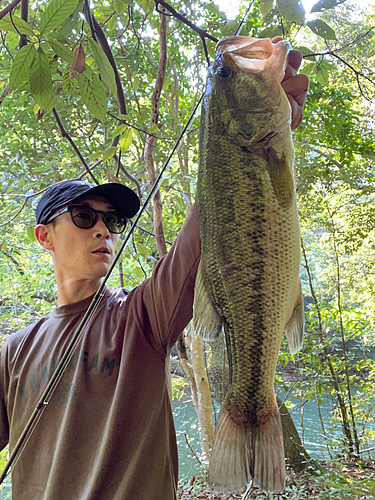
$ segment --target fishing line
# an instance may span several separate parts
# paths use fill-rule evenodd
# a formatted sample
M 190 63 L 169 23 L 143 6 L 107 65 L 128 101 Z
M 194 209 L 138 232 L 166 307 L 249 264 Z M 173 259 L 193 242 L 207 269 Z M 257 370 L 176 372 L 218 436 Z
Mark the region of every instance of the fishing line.
M 199 99 L 162 168 L 145 201 L 134 221 L 111 265 L 100 286 L 87 309 L 77 329 L 56 368 L 46 386 L 39 400 L 12 451 L 9 457 L 6 465 L 0 477 L 0 486 L 7 476 L 12 465 L 18 462 L 38 423 L 64 372 L 71 359 L 71 357 L 78 345 L 80 340 L 84 333 L 84 328 L 89 325 L 90 320 L 97 310 L 101 299 L 104 295 L 105 291 L 105 286 L 124 249 L 126 248 L 131 236 L 137 227 L 138 222 L 155 192 L 166 169 L 195 115 L 195 114 L 203 99 L 204 95 L 204 90 Z M 251 8 L 255 0 L 253 0 L 250 4 L 243 18 L 234 35 L 235 36 L 239 35 L 245 23 Z

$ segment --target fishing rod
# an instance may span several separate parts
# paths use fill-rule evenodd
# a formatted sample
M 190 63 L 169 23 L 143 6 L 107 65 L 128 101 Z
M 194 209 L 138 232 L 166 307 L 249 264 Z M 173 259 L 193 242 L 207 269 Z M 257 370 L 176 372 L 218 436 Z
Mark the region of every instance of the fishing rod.
M 90 318 L 95 312 L 104 294 L 104 290 L 107 282 L 113 270 L 117 264 L 133 233 L 137 226 L 139 220 L 158 187 L 160 181 L 170 161 L 194 117 L 196 112 L 202 101 L 205 93 L 203 91 L 190 116 L 163 166 L 144 203 L 137 215 L 133 223 L 100 286 L 87 309 L 78 327 L 58 364 L 47 384 L 22 432 L 15 445 L 4 469 L 0 477 L 0 485 L 2 484 L 15 460 L 20 458 L 23 448 L 27 443 L 26 439 L 31 429 L 35 427 L 50 399 L 70 360 L 70 357 L 76 348 L 86 326 Z M 255 0 L 253 0 L 250 4 L 241 22 L 236 31 L 234 36 L 239 35 L 245 23 L 251 8 Z

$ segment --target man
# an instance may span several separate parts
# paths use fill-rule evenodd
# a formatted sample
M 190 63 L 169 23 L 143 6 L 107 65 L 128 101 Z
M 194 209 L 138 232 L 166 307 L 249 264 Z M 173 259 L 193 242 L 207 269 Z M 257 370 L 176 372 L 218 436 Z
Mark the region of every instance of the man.
M 193 207 L 176 241 L 169 252 L 155 267 L 152 277 L 130 292 L 106 289 L 91 317 L 81 340 L 47 405 L 42 410 L 37 425 L 31 429 L 26 444 L 12 469 L 13 500 L 176 500 L 178 468 L 176 441 L 168 389 L 169 374 L 166 370 L 170 349 L 191 318 L 195 277 L 200 257 L 200 241 L 197 208 Z M 139 207 L 139 200 L 131 190 L 119 184 L 110 184 L 94 187 L 79 181 L 66 181 L 50 188 L 39 201 L 35 234 L 39 242 L 52 256 L 58 290 L 58 305 L 52 312 L 35 323 L 11 336 L 1 350 L 0 369 L 0 448 L 9 443 L 12 450 L 58 361 L 63 354 L 94 294 L 97 290 L 113 259 L 119 232 L 123 231 L 127 219 L 135 215 Z M 295 75 L 302 59 L 299 51 L 292 51 L 283 85 L 291 100 L 294 128 L 300 123 L 308 82 L 306 75 Z

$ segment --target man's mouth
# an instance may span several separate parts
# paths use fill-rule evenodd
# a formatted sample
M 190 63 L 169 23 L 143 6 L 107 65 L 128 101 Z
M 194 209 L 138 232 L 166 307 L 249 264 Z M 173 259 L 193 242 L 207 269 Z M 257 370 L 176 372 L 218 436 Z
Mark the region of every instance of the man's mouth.
M 104 248 L 100 248 L 92 252 L 95 253 L 101 253 L 110 255 L 110 251 L 106 248 L 102 247 Z

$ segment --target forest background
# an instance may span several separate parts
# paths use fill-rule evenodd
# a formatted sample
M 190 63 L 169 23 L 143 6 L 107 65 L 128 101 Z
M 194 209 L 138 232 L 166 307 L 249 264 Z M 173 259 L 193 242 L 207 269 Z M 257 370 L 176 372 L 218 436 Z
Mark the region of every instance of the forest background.
M 311 84 L 302 125 L 294 132 L 297 178 L 297 192 L 302 238 L 302 259 L 301 276 L 306 309 L 306 332 L 303 350 L 292 357 L 285 342 L 282 347 L 276 378 L 278 390 L 286 393 L 285 404 L 289 411 L 303 411 L 294 401 L 314 401 L 326 447 L 324 459 L 335 459 L 328 475 L 321 474 L 318 498 L 344 495 L 373 498 L 375 484 L 371 475 L 342 479 L 350 461 L 363 470 L 363 451 L 374 447 L 375 314 L 375 138 L 374 134 L 375 94 L 375 4 L 357 5 L 350 1 L 320 0 L 307 15 L 299 0 L 262 0 L 240 3 L 229 12 L 212 1 L 116 0 L 81 0 L 22 1 L 0 2 L 0 196 L 0 340 L 52 310 L 56 300 L 56 290 L 50 258 L 36 243 L 34 235 L 34 210 L 40 194 L 51 184 L 65 179 L 82 178 L 95 182 L 119 180 L 137 191 L 144 202 L 163 165 L 167 166 L 151 205 L 147 206 L 112 277 L 111 285 L 131 289 L 149 276 L 156 262 L 169 250 L 193 202 L 196 183 L 200 116 L 197 110 L 172 157 L 170 153 L 202 95 L 208 61 L 213 59 L 216 40 L 234 34 L 243 19 L 241 34 L 259 37 L 283 36 L 304 54 L 301 71 L 310 75 Z M 189 393 L 197 411 L 201 445 L 194 453 L 201 466 L 203 475 L 213 437 L 211 389 L 219 404 L 225 391 L 227 368 L 224 344 L 203 345 L 188 328 L 172 356 L 174 398 L 178 399 Z M 181 499 L 205 489 L 195 477 L 188 485 L 181 485 Z M 333 403 L 330 417 L 322 415 L 320 406 L 327 397 Z M 290 481 L 288 498 L 305 498 L 292 491 L 297 483 Z M 305 490 L 312 497 L 311 483 Z M 2 494 L 10 495 L 8 485 Z

